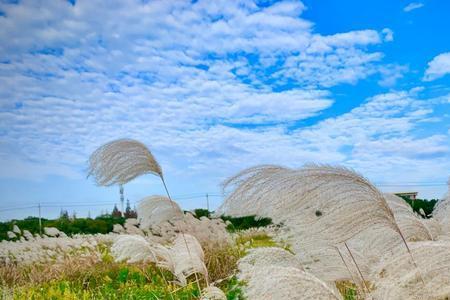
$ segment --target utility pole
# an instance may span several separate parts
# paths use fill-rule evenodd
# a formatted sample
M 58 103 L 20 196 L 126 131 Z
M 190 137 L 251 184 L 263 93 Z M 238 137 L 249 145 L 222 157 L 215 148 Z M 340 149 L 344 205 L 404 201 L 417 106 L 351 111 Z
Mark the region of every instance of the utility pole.
M 206 200 L 207 210 L 209 214 L 209 196 L 207 192 L 206 195 Z
M 123 218 L 124 215 L 124 191 L 122 183 L 120 186 L 120 194 L 121 210 L 121 214 Z
M 39 217 L 39 230 L 41 236 L 42 234 L 42 229 L 41 214 L 41 207 L 40 203 L 38 203 Z

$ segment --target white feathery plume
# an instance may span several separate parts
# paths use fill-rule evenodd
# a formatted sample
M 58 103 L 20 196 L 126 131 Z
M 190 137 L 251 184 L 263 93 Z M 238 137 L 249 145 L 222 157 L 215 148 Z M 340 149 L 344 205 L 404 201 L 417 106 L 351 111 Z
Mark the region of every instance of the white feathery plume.
M 201 299 L 202 300 L 227 300 L 227 298 L 223 291 L 217 287 L 213 286 L 206 287 L 208 288 L 203 289 L 203 295 Z
M 125 261 L 129 263 L 144 262 L 154 262 L 159 267 L 165 268 L 173 273 L 177 278 L 179 284 L 183 286 L 187 285 L 187 278 L 194 274 L 203 274 L 207 280 L 208 276 L 206 267 L 204 263 L 204 254 L 202 249 L 195 237 L 187 234 L 182 235 L 180 234 L 175 239 L 171 246 L 165 247 L 157 243 L 152 242 L 139 235 L 120 235 L 114 242 L 111 248 L 111 252 L 116 261 Z
M 321 272 L 322 263 L 314 265 L 316 261 L 312 261 L 310 266 L 318 275 L 325 275 L 327 280 L 331 281 L 354 277 L 363 277 L 370 269 L 371 262 L 363 255 L 359 256 L 357 249 L 349 242 L 365 231 L 380 228 L 387 232 L 392 231 L 397 242 L 404 245 L 409 250 L 405 239 L 383 194 L 364 177 L 347 168 L 311 164 L 299 169 L 291 169 L 269 165 L 250 168 L 241 172 L 224 183 L 224 190 L 232 189 L 230 193 L 218 211 L 219 214 L 225 214 L 234 216 L 255 215 L 272 218 L 275 223 L 284 223 L 289 230 L 288 235 L 283 238 L 293 245 L 294 252 L 299 255 L 302 265 L 308 263 L 308 257 L 321 257 L 320 253 L 324 252 L 325 261 L 334 272 Z M 344 261 L 335 249 L 346 243 L 345 251 L 341 251 Z M 344 265 L 347 251 L 352 260 Z M 357 270 L 356 276 L 352 269 L 348 267 L 353 265 Z M 381 255 L 382 249 L 377 257 Z
M 44 227 L 44 231 L 45 235 L 52 237 L 56 237 L 56 236 L 60 235 L 60 231 L 57 228 L 53 227 Z
M 23 232 L 23 236 L 27 239 L 26 240 L 30 241 L 34 239 L 34 237 L 30 231 L 26 230 L 24 230 Z
M 21 234 L 21 232 L 20 228 L 16 225 L 14 225 L 13 228 L 13 232 L 19 235 Z
M 239 260 L 240 280 L 246 281 L 250 279 L 254 274 L 253 273 L 266 266 L 272 265 L 282 267 L 294 267 L 299 269 L 303 268 L 299 260 L 294 255 L 287 251 L 281 248 L 277 247 L 257 247 L 249 250 L 245 256 Z
M 148 148 L 142 143 L 138 141 L 130 139 L 118 139 L 103 145 L 93 152 L 89 160 L 89 165 L 88 176 L 93 176 L 97 184 L 101 186 L 108 186 L 116 184 L 120 185 L 124 184 L 141 175 L 146 174 L 154 174 L 163 178 L 162 169 Z
M 368 264 L 371 266 L 378 264 L 380 258 L 387 253 L 392 253 L 401 252 L 404 245 L 403 241 L 398 238 L 398 232 L 385 227 L 375 225 L 362 232 L 349 241 L 351 248 L 365 255 Z M 401 198 L 392 194 L 383 194 L 394 215 L 396 221 L 407 242 L 432 240 L 437 237 L 438 229 L 436 226 L 436 221 L 423 219 L 415 214 L 409 204 Z
M 162 182 L 168 197 L 171 199 L 167 186 L 165 182 L 161 167 L 147 147 L 142 143 L 138 141 L 130 139 L 119 139 L 106 144 L 94 151 L 89 160 L 89 165 L 88 176 L 93 176 L 97 184 L 103 186 L 108 186 L 116 184 L 122 185 L 143 174 L 153 174 L 159 176 Z M 200 286 L 197 279 L 198 289 Z M 133 231 L 126 231 L 133 233 Z M 189 245 L 185 243 L 187 247 Z
M 268 300 L 289 299 L 334 299 L 343 299 L 338 295 L 322 281 L 309 273 L 305 272 L 296 266 L 302 267 L 293 255 L 287 251 L 280 248 L 266 247 L 268 248 L 258 248 L 250 250 L 247 256 L 241 259 L 238 264 L 239 272 L 239 279 L 244 280 L 247 284 L 243 291 L 249 300 L 255 300 L 264 299 Z
M 147 240 L 143 237 L 139 235 L 120 235 L 114 242 L 111 248 L 111 253 L 116 261 L 125 261 L 129 263 L 144 262 L 157 262 L 156 259 L 155 250 Z
M 254 276 L 247 282 L 247 286 L 243 289 L 248 300 L 261 300 L 259 299 L 272 300 L 286 299 L 295 300 L 335 300 L 342 299 L 340 295 L 335 294 L 325 283 L 311 274 L 305 272 L 297 268 L 291 267 L 283 267 L 270 265 L 264 268 L 260 268 L 254 272 Z
M 401 231 L 407 240 L 410 241 L 433 240 L 434 238 L 430 230 L 422 217 L 418 217 L 413 211 L 410 205 L 405 201 L 401 198 L 393 194 L 384 194 L 386 200 L 389 206 L 393 212 L 396 221 L 399 226 Z
M 152 196 L 150 197 L 146 197 L 139 202 L 137 209 L 138 220 L 140 224 L 140 228 L 144 229 L 148 229 L 155 225 L 159 225 L 164 222 L 183 218 L 183 212 L 178 205 L 178 204 L 172 201 L 168 198 L 163 196 Z
M 396 253 L 396 255 L 388 255 L 382 259 L 376 273 L 374 282 L 375 290 L 372 296 L 378 300 L 388 300 L 392 299 L 405 300 L 425 300 L 436 300 L 447 299 L 450 295 L 450 243 L 447 241 L 425 241 L 423 242 L 414 242 L 410 244 L 410 248 L 416 262 L 418 269 L 411 265 L 409 254 L 402 252 Z M 420 282 L 423 278 L 424 282 Z
M 442 233 L 442 228 L 440 223 L 439 222 L 436 218 L 432 217 L 433 218 L 425 219 L 422 221 L 426 226 L 430 232 L 434 239 L 439 239 L 443 232 Z
M 204 254 L 200 244 L 195 237 L 187 234 L 179 234 L 169 249 L 170 254 L 173 265 L 173 272 L 176 277 L 181 285 L 184 286 L 187 284 L 186 278 L 194 274 L 203 274 L 207 282 L 208 277 L 208 273 L 206 267 L 204 263 Z
M 450 181 L 449 179 L 448 186 L 448 191 L 446 196 L 436 204 L 432 214 L 434 219 L 438 221 L 440 225 L 442 230 L 442 234 L 447 236 L 448 238 L 450 235 Z
M 273 166 L 262 166 L 248 169 L 226 181 L 224 187 L 237 186 L 227 198 L 218 212 L 236 216 L 254 214 L 265 217 L 270 217 L 276 222 L 282 222 L 293 228 L 307 230 L 306 234 L 327 241 L 331 244 L 336 244 L 344 242 L 363 230 L 376 224 L 381 224 L 399 231 L 392 213 L 383 196 L 368 180 L 351 170 L 341 167 L 333 167 L 322 165 L 308 165 L 303 168 L 296 170 Z
M 116 233 L 124 233 L 125 231 L 124 227 L 122 225 L 118 224 L 114 224 L 113 227 L 113 232 Z
M 370 265 L 365 254 L 363 254 L 350 246 L 353 256 L 358 265 L 358 269 L 355 265 L 352 258 L 346 248 L 342 246 L 337 247 L 322 245 L 317 247 L 307 246 L 302 246 L 300 241 L 296 241 L 292 246 L 292 248 L 305 270 L 313 274 L 328 283 L 339 281 L 354 281 L 360 277 L 359 272 L 361 272 L 365 279 L 369 279 L 371 272 Z M 309 245 L 313 245 L 315 243 L 309 243 Z

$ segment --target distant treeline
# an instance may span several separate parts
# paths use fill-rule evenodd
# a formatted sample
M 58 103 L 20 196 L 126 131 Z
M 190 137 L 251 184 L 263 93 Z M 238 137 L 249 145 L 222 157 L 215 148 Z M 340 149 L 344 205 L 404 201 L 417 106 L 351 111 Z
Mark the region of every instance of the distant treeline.
M 42 228 L 47 227 L 54 227 L 68 235 L 79 234 L 93 234 L 100 233 L 105 234 L 111 232 L 114 224 L 124 224 L 126 219 L 121 217 L 110 214 L 104 214 L 93 219 L 91 218 L 70 218 L 66 215 L 62 215 L 60 218 L 52 220 L 46 219 L 41 219 L 42 224 Z M 256 227 L 266 226 L 272 224 L 271 219 L 267 218 L 258 218 L 254 216 L 249 216 L 237 218 L 222 216 L 222 220 L 230 222 L 227 228 L 230 231 L 243 230 Z M 22 220 L 13 220 L 6 222 L 0 222 L 0 241 L 7 239 L 7 232 L 12 230 L 14 225 L 16 225 L 22 230 L 27 230 L 34 234 L 39 234 L 39 218 L 35 217 L 29 217 Z M 197 209 L 193 211 L 195 217 L 199 218 L 203 216 L 211 217 L 212 212 L 210 212 L 205 209 Z
M 102 215 L 94 219 L 90 218 L 66 218 L 62 217 L 53 220 L 41 219 L 42 224 L 42 228 L 47 227 L 54 227 L 68 235 L 81 233 L 90 234 L 111 232 L 114 224 L 119 224 L 123 225 L 125 221 L 125 218 L 119 217 L 114 217 L 110 215 Z M 13 225 L 17 225 L 21 230 L 27 230 L 34 234 L 39 234 L 39 218 L 35 217 L 29 217 L 22 220 L 15 220 L 0 223 L 0 240 L 3 240 L 7 238 L 7 232 L 12 230 Z

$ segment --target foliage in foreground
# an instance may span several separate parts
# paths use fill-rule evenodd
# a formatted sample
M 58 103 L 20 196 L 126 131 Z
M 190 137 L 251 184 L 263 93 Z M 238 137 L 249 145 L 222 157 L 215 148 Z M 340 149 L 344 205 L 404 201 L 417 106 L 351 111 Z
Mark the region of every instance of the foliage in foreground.
M 198 299 L 200 293 L 193 277 L 189 278 L 188 286 L 182 287 L 174 283 L 175 279 L 169 271 L 163 271 L 152 264 L 130 264 L 114 262 L 107 247 L 102 246 L 102 257 L 100 261 L 73 256 L 69 256 L 66 261 L 60 263 L 40 265 L 33 265 L 21 268 L 15 266 L 8 268 L 4 266 L 0 267 L 1 286 L 0 293 L 4 298 L 13 299 L 152 299 Z M 228 300 L 236 300 L 243 299 L 242 283 L 238 281 L 235 275 L 237 271 L 237 261 L 246 254 L 248 249 L 258 247 L 276 246 L 275 242 L 265 232 L 249 231 L 238 235 L 233 244 L 215 251 L 205 251 L 205 259 L 211 281 L 225 292 Z M 204 287 L 204 281 L 200 283 Z

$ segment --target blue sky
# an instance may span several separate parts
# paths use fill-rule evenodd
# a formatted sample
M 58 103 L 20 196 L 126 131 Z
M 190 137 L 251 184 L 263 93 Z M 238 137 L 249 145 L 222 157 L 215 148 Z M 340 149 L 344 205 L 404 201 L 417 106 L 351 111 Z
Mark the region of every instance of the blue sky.
M 450 74 L 449 3 L 445 1 L 202 1 L 0 1 L 0 212 L 0 219 L 18 218 L 37 213 L 36 204 L 42 202 L 44 216 L 56 217 L 61 207 L 85 216 L 89 210 L 94 215 L 118 202 L 118 187 L 100 188 L 85 176 L 86 162 L 91 152 L 106 141 L 125 137 L 137 139 L 147 144 L 160 162 L 166 175 L 170 190 L 184 208 L 205 207 L 205 194 L 209 192 L 212 208 L 220 204 L 220 182 L 239 170 L 256 164 L 269 163 L 297 167 L 309 162 L 338 164 L 353 168 L 378 184 L 383 191 L 418 190 L 421 197 L 442 197 L 447 190 L 446 183 L 449 176 Z M 145 196 L 164 192 L 157 178 L 147 175 L 125 185 L 126 196 L 133 204 Z

